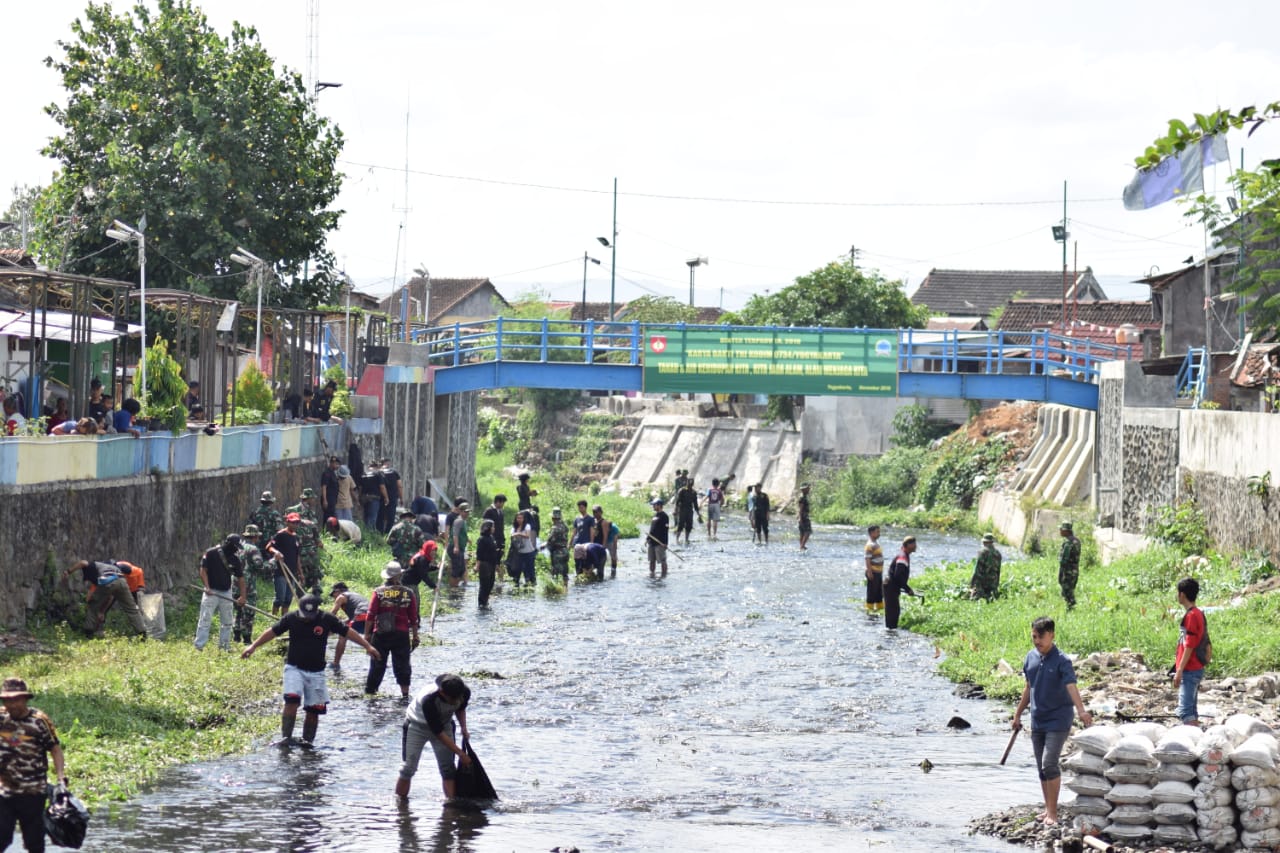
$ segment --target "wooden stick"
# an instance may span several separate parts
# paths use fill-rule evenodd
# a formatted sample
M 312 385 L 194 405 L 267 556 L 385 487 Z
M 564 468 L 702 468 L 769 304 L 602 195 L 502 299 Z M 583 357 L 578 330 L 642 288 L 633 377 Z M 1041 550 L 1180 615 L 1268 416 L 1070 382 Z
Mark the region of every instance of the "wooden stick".
M 1005 750 L 1000 760 L 999 764 L 1003 766 L 1010 754 L 1021 728 L 1019 728 L 1014 730 L 1009 740 Z
M 281 559 L 276 561 L 283 572 L 296 598 L 299 599 L 306 594 L 301 584 L 286 563 Z
M 440 589 L 444 582 L 446 552 L 441 559 L 437 573 L 436 583 L 434 591 L 432 611 L 429 623 L 429 634 L 434 635 L 434 628 L 437 612 L 439 599 Z
M 665 549 L 669 553 L 674 556 L 682 562 L 684 562 L 684 558 L 679 554 L 671 549 L 668 545 L 664 545 L 658 540 L 650 534 L 646 533 L 646 537 L 656 544 Z
M 275 614 L 272 614 L 255 606 L 247 604 L 243 605 L 236 605 L 246 607 L 262 615 L 272 619 L 277 618 Z M 235 599 L 231 597 L 221 594 L 215 591 L 211 591 L 207 594 L 230 601 L 235 604 Z M 188 585 L 192 588 L 199 590 L 203 593 L 206 590 L 201 586 L 193 583 Z

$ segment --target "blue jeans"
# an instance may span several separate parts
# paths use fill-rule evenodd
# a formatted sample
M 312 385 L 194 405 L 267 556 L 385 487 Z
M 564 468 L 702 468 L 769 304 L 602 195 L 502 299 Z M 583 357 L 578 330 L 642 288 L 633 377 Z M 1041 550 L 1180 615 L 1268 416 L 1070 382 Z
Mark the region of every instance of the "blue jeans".
M 380 498 L 375 498 L 365 505 L 365 522 L 366 526 L 372 529 L 377 529 L 377 521 L 382 508 L 382 502 Z
M 1195 670 L 1184 670 L 1179 691 L 1179 704 L 1176 713 L 1180 721 L 1184 723 L 1198 719 L 1197 698 L 1198 689 L 1204 675 L 1204 668 Z
M 293 595 L 287 579 L 281 572 L 273 578 L 274 586 L 274 597 L 273 606 L 283 608 L 287 611 L 292 600 Z

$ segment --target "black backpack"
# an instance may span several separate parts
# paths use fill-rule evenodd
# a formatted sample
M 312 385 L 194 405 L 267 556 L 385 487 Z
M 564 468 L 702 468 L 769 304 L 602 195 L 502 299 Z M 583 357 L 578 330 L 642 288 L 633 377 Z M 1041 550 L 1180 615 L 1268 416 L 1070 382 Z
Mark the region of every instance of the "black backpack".
M 80 848 L 84 842 L 90 817 L 89 811 L 85 804 L 77 798 L 73 797 L 65 786 L 49 784 L 48 789 L 49 804 L 44 813 L 45 832 L 55 845 L 75 849 Z

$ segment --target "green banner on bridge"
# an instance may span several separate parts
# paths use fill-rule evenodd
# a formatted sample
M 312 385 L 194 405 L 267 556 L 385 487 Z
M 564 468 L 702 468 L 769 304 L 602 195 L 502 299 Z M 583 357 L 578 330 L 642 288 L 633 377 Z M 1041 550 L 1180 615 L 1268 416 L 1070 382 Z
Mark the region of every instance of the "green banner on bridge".
M 897 395 L 897 334 L 890 331 L 879 332 L 827 331 L 730 327 L 715 329 L 645 325 L 644 330 L 643 388 L 644 392 L 677 393 L 836 395 L 892 397 Z

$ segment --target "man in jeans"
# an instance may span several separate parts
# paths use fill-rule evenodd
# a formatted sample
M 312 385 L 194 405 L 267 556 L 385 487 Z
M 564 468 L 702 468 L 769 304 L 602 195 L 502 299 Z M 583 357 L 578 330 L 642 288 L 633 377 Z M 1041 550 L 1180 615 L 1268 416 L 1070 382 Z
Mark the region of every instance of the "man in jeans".
M 1041 616 L 1032 622 L 1032 640 L 1034 647 L 1025 658 L 1023 668 L 1026 683 L 1012 720 L 1012 730 L 1022 729 L 1021 716 L 1029 703 L 1031 710 L 1031 730 L 1032 744 L 1045 803 L 1045 810 L 1036 819 L 1050 826 L 1058 822 L 1058 799 L 1061 783 L 1061 772 L 1058 761 L 1071 729 L 1074 708 L 1085 726 L 1092 725 L 1092 716 L 1085 708 L 1076 684 L 1076 677 L 1070 660 L 1058 650 L 1054 642 L 1055 624 L 1051 618 Z
M 1207 638 L 1207 626 L 1204 614 L 1196 605 L 1200 585 L 1194 578 L 1186 577 L 1179 581 L 1176 588 L 1179 603 L 1186 611 L 1182 620 L 1179 640 L 1176 647 L 1173 686 L 1179 690 L 1179 702 L 1176 714 L 1183 724 L 1198 725 L 1197 693 L 1204 674 L 1205 661 L 1201 661 L 1201 645 Z
M 210 548 L 202 556 L 199 570 L 204 590 L 200 606 L 194 646 L 201 651 L 208 642 L 214 613 L 217 613 L 220 622 L 219 649 L 230 652 L 230 643 L 234 619 L 233 605 L 245 606 L 247 599 L 247 589 L 240 553 L 240 535 L 228 535 L 221 545 Z M 233 582 L 237 587 L 236 595 L 232 594 Z

